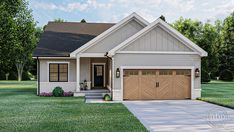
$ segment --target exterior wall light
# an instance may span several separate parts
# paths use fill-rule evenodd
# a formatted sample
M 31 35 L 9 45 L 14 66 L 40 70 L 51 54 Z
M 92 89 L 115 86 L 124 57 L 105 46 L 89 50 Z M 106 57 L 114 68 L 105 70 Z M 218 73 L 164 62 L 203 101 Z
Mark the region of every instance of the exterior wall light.
M 116 70 L 116 78 L 119 78 L 120 76 L 120 69 L 118 67 Z
M 197 67 L 195 70 L 195 77 L 199 77 L 200 75 L 200 71 Z

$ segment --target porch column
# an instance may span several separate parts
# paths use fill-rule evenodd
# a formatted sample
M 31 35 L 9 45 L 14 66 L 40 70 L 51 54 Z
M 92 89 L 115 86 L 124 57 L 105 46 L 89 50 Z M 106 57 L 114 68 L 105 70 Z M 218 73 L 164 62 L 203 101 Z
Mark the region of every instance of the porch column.
M 80 58 L 81 57 L 77 56 L 76 61 L 76 68 L 77 66 L 76 71 L 76 81 L 77 85 L 76 88 L 76 92 L 79 92 L 80 90 Z

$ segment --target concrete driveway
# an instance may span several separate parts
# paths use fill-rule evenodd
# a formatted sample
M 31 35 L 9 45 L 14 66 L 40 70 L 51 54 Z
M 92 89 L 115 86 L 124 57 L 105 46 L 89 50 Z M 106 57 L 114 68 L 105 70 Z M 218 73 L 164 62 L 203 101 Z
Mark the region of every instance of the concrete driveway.
M 209 131 L 215 132 L 219 131 L 226 132 L 234 132 L 234 110 L 232 109 L 226 108 L 212 104 L 201 101 L 193 100 L 165 100 L 161 101 L 124 101 L 123 103 L 144 125 L 147 129 L 151 131 L 168 132 L 192 132 L 196 131 L 200 132 L 211 132 Z

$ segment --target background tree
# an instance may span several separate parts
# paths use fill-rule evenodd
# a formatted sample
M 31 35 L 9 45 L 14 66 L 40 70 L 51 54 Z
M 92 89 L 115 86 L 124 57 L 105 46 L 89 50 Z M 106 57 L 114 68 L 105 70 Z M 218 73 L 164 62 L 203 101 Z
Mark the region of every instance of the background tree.
M 58 18 L 54 19 L 54 22 L 65 22 L 65 20 L 61 18 Z
M 86 21 L 87 20 L 83 19 L 79 22 L 84 23 L 86 23 Z
M 232 73 L 234 73 L 234 11 L 233 13 L 232 13 L 225 19 L 223 23 L 222 34 L 222 39 L 223 47 L 224 47 L 220 57 L 220 72 L 225 69 L 231 70 Z
M 166 22 L 166 19 L 162 14 L 159 18 Z
M 35 30 L 35 23 L 32 16 L 31 12 L 32 11 L 27 8 L 28 4 L 26 1 L 22 0 L 17 1 L 16 4 L 14 2 L 10 2 L 3 0 L 0 4 L 0 12 L 1 14 L 0 19 L 1 17 L 0 24 L 0 33 L 2 38 L 0 38 L 1 48 L 1 67 L 6 67 L 3 70 L 4 73 L 11 72 L 13 69 L 13 65 L 15 65 L 17 69 L 18 77 L 19 82 L 22 78 L 22 75 L 24 66 L 26 63 L 30 63 L 32 56 L 32 52 L 35 47 L 36 43 Z

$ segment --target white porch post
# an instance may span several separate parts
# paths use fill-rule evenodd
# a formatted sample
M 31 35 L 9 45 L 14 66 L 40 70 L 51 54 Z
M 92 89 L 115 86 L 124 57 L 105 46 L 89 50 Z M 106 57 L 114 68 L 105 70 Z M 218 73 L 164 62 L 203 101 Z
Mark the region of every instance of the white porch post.
M 76 68 L 77 66 L 76 73 L 77 76 L 76 77 L 77 86 L 76 84 L 76 92 L 79 92 L 80 90 L 80 58 L 81 57 L 77 56 L 76 61 Z

